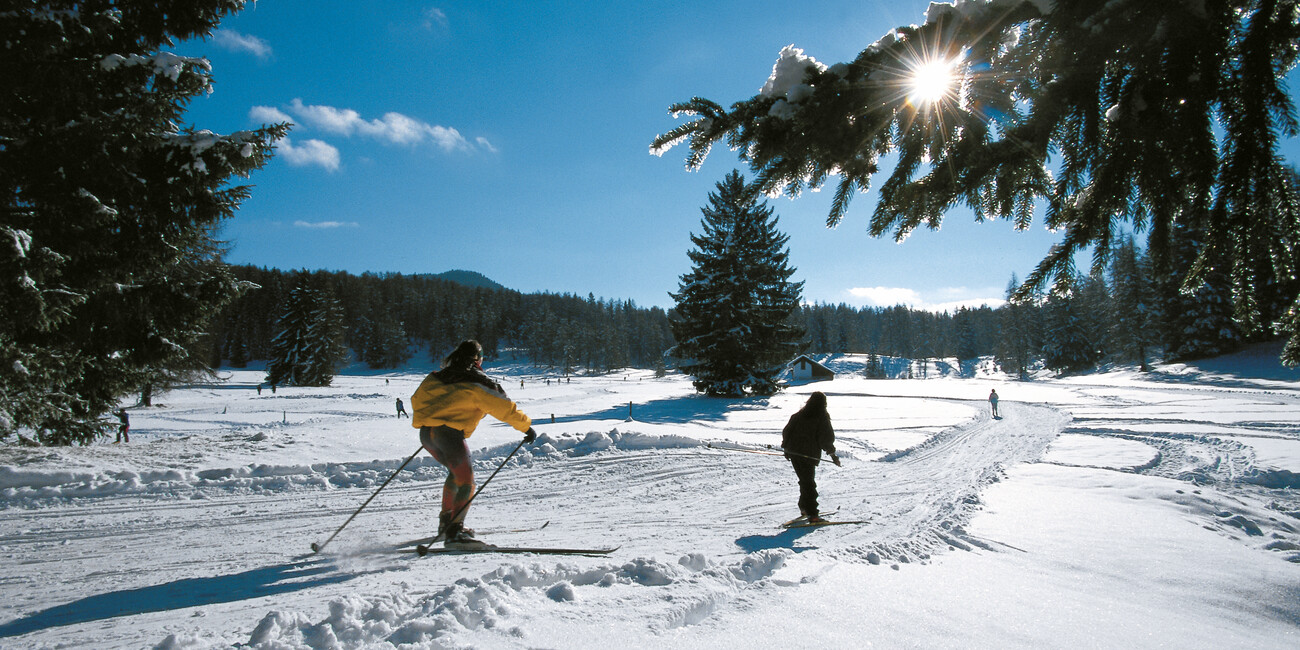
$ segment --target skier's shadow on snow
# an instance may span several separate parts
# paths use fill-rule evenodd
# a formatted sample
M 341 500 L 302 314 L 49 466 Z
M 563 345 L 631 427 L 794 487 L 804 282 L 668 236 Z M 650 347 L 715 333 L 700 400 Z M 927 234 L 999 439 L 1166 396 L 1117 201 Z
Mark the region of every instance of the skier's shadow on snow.
M 781 548 L 790 549 L 797 553 L 810 550 L 815 550 L 817 546 L 805 546 L 795 547 L 794 542 L 814 531 L 815 527 L 788 528 L 775 535 L 751 535 L 738 538 L 734 543 L 747 553 L 763 550 Z
M 121 616 L 176 610 L 184 608 L 231 602 L 252 598 L 276 595 L 349 580 L 357 574 L 338 572 L 332 563 L 314 560 L 266 567 L 229 575 L 182 579 L 160 585 L 115 591 L 91 596 L 67 604 L 54 607 L 0 625 L 0 638 L 15 636 L 46 629 L 108 619 Z

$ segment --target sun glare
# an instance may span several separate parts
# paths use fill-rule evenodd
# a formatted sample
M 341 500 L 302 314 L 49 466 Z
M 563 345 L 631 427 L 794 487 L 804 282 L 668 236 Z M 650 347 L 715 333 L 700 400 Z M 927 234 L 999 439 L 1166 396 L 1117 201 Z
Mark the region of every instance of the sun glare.
M 910 80 L 910 91 L 907 96 L 913 103 L 922 104 L 932 104 L 940 101 L 951 94 L 954 83 L 954 62 L 941 60 L 931 60 L 921 64 L 912 70 Z

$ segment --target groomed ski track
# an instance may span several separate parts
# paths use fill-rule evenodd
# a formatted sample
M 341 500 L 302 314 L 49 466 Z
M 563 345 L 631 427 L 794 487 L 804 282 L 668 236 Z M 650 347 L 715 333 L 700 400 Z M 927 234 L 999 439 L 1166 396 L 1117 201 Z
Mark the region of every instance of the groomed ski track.
M 325 538 L 372 491 L 370 487 L 310 492 L 276 492 L 228 497 L 197 492 L 187 501 L 99 498 L 88 505 L 1 514 L 29 519 L 29 530 L 0 538 L 14 560 L 0 577 L 11 589 L 39 574 L 23 602 L 10 602 L 0 632 L 7 637 L 43 630 L 42 642 L 94 646 L 117 615 L 144 615 L 164 620 L 187 608 L 244 610 L 250 629 L 228 631 L 231 643 L 276 639 L 312 646 L 309 633 L 328 615 L 319 604 L 334 601 L 334 608 L 393 608 L 397 618 L 354 639 L 358 643 L 401 638 L 402 618 L 423 619 L 433 610 L 452 617 L 409 638 L 413 644 L 448 632 L 464 643 L 510 610 L 510 593 L 525 588 L 564 589 L 593 584 L 606 584 L 605 597 L 619 598 L 622 624 L 662 632 L 701 621 L 735 599 L 787 598 L 769 579 L 792 553 L 816 553 L 829 562 L 910 562 L 963 543 L 961 526 L 978 503 L 979 492 L 1008 464 L 1035 460 L 1057 434 L 1067 417 L 1048 407 L 1006 404 L 1000 422 L 982 416 L 944 431 L 885 462 L 854 457 L 851 438 L 844 438 L 844 467 L 823 463 L 818 476 L 823 506 L 840 508 L 840 518 L 871 519 L 869 524 L 835 529 L 774 531 L 775 524 L 792 516 L 798 487 L 784 458 L 693 448 L 614 450 L 578 457 L 541 460 L 504 469 L 475 507 L 470 521 L 484 538 L 501 545 L 622 546 L 609 558 L 505 558 L 490 555 L 416 558 L 390 551 L 392 543 L 425 533 L 436 519 L 438 482 L 396 482 L 319 556 L 310 554 L 309 543 Z M 787 412 L 774 409 L 754 432 L 778 435 Z M 157 644 L 163 638 L 114 638 L 124 646 Z M 548 529 L 516 534 L 508 530 L 549 520 Z M 544 568 L 519 573 L 519 562 Z M 86 564 L 113 569 L 86 571 Z M 177 571 L 193 577 L 175 581 Z

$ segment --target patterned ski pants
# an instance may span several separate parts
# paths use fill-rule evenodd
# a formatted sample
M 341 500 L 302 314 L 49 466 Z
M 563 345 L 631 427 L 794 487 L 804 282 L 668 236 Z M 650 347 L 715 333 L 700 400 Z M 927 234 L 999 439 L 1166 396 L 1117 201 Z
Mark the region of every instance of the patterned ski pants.
M 449 516 L 470 501 L 475 491 L 473 471 L 466 440 L 462 431 L 447 426 L 427 427 L 420 428 L 420 440 L 422 445 L 439 463 L 448 468 L 449 473 L 444 484 L 440 514 Z M 466 514 L 467 508 L 461 510 L 456 520 L 463 521 Z

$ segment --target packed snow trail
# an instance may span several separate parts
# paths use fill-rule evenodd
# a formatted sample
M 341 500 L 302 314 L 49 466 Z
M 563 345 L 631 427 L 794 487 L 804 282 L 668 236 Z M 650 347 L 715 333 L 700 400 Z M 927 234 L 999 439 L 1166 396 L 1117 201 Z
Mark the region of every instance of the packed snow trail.
M 386 394 L 343 388 L 374 402 L 375 418 L 341 406 L 272 420 L 231 432 L 195 433 L 215 409 L 201 402 L 190 415 L 173 406 L 168 414 L 188 431 L 129 448 L 12 451 L 0 474 L 5 501 L 0 517 L 0 645 L 191 648 L 248 645 L 272 648 L 378 647 L 697 646 L 749 612 L 778 612 L 848 564 L 879 572 L 961 549 L 981 554 L 1015 549 L 999 535 L 968 532 L 986 489 L 1013 467 L 1040 460 L 1078 466 L 1053 448 L 1064 438 L 1151 447 L 1124 471 L 1184 481 L 1165 498 L 1183 509 L 1191 527 L 1242 538 L 1284 568 L 1300 548 L 1300 512 L 1289 492 L 1250 482 L 1261 475 L 1257 457 L 1221 430 L 1285 442 L 1298 439 L 1297 392 L 1146 386 L 1117 394 L 1108 386 L 1015 383 L 1021 402 L 1004 395 L 1001 420 L 990 420 L 979 383 L 839 381 L 826 385 L 844 467 L 823 463 L 817 471 L 822 507 L 866 525 L 782 531 L 776 525 L 797 515 L 795 475 L 784 458 L 707 449 L 709 439 L 762 448 L 779 443 L 781 427 L 814 385 L 765 400 L 733 402 L 695 398 L 686 383 L 656 388 L 625 423 L 628 382 L 609 381 L 598 391 L 584 388 L 573 386 L 534 388 L 535 413 L 573 408 L 521 455 L 509 462 L 473 507 L 468 522 L 486 540 L 502 545 L 621 546 L 610 557 L 419 557 L 391 551 L 394 543 L 433 534 L 444 471 L 420 456 L 321 555 L 310 555 L 309 544 L 327 538 L 410 454 L 415 435 L 389 414 Z M 514 445 L 488 429 L 477 435 L 476 472 L 481 482 Z M 131 470 L 68 462 L 92 453 L 128 458 L 144 452 Z M 217 410 L 223 421 L 253 420 L 234 400 Z M 1223 408 L 1197 424 L 1186 414 L 1205 404 Z M 213 459 L 201 457 L 209 434 L 221 442 Z M 314 401 L 281 389 L 281 403 Z M 867 394 L 887 388 L 907 395 Z M 261 409 L 267 397 L 248 398 Z
M 503 545 L 622 545 L 615 558 L 579 558 L 521 577 L 508 559 L 489 557 L 421 560 L 381 551 L 397 541 L 433 532 L 441 481 L 395 482 L 319 557 L 308 556 L 308 543 L 324 538 L 371 493 L 370 486 L 334 490 L 225 496 L 197 491 L 183 502 L 148 502 L 130 497 L 27 514 L 30 530 L 0 537 L 0 544 L 25 559 L 2 574 L 9 584 L 41 576 L 41 588 L 6 607 L 14 620 L 0 626 L 3 637 L 62 627 L 61 642 L 92 644 L 99 626 L 121 616 L 167 617 L 171 611 L 190 608 L 297 611 L 292 625 L 282 620 L 225 640 L 233 642 L 259 638 L 312 647 L 305 629 L 318 626 L 320 602 L 341 598 L 373 608 L 395 582 L 452 586 L 414 599 L 407 624 L 355 639 L 376 643 L 388 637 L 429 640 L 450 633 L 482 633 L 492 617 L 454 616 L 417 635 L 425 613 L 466 597 L 460 579 L 506 572 L 486 582 L 496 588 L 558 590 L 602 582 L 624 602 L 615 616 L 629 625 L 658 620 L 668 627 L 701 620 L 777 570 L 789 551 L 822 553 L 835 560 L 903 562 L 923 558 L 958 535 L 982 486 L 995 479 L 1003 465 L 1035 459 L 1057 433 L 1063 418 L 1048 408 L 1008 404 L 1004 421 L 982 417 L 945 432 L 889 462 L 865 461 L 846 451 L 844 468 L 824 463 L 818 471 L 823 503 L 840 507 L 841 515 L 872 520 L 855 530 L 778 531 L 773 527 L 791 516 L 798 491 L 792 470 L 783 458 L 706 450 L 702 447 L 610 451 L 575 457 L 541 457 L 504 469 L 474 507 L 470 520 L 484 538 Z M 777 410 L 754 434 L 776 436 L 787 413 Z M 550 527 L 525 534 L 493 531 L 549 521 Z M 639 588 L 668 586 L 671 595 Z

